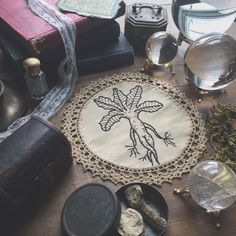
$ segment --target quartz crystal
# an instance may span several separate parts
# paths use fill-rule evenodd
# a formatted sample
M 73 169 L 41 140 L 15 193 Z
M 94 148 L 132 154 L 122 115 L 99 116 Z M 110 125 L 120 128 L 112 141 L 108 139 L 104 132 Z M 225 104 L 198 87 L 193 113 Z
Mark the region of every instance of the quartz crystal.
M 236 199 L 236 176 L 232 170 L 227 166 L 221 162 L 209 160 L 210 161 L 204 161 L 200 163 L 192 169 L 190 173 L 188 178 L 189 190 L 190 194 L 194 201 L 202 207 L 208 210 L 219 211 L 228 207 L 232 205 Z

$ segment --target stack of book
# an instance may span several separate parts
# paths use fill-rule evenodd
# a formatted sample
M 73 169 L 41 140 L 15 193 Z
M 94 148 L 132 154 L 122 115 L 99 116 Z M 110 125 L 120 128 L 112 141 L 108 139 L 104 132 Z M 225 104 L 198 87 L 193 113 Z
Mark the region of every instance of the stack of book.
M 45 72 L 53 76 L 59 63 L 64 57 L 64 47 L 59 32 L 49 24 L 31 11 L 27 5 L 27 1 L 15 0 L 13 5 L 9 0 L 1 0 L 0 17 L 0 47 L 19 72 L 22 72 L 22 62 L 25 58 L 35 56 L 41 60 L 42 66 Z M 131 64 L 133 63 L 133 57 L 134 53 L 132 48 L 120 30 L 119 24 L 113 19 L 111 20 L 85 17 L 72 13 L 66 13 L 66 15 L 73 19 L 77 28 L 77 35 L 76 50 L 78 70 L 79 74 L 85 74 L 102 71 Z M 118 17 L 125 13 L 125 5 L 122 1 L 117 16 Z M 56 4 L 57 0 L 47 0 L 51 4 Z

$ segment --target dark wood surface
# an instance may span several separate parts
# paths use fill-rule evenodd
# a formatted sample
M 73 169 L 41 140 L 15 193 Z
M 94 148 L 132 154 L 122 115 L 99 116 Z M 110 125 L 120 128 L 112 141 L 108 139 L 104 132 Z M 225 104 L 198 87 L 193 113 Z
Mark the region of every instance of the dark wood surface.
M 91 182 L 102 182 L 106 184 L 114 190 L 116 190 L 122 185 L 115 185 L 108 181 L 103 181 L 98 177 L 94 178 L 90 172 L 85 172 L 82 166 L 74 163 L 64 178 L 54 186 L 52 190 L 41 198 L 39 205 L 29 213 L 22 212 L 22 214 L 17 221 L 11 225 L 8 232 L 0 232 L 0 236 L 62 236 L 60 222 L 61 211 L 66 199 L 75 189 L 84 184 Z M 169 216 L 168 227 L 165 236 L 232 236 L 236 235 L 236 204 L 221 213 L 220 220 L 222 227 L 219 231 L 215 228 L 213 218 L 207 215 L 203 209 L 197 205 L 192 200 L 185 197 L 180 197 L 173 194 L 173 189 L 187 185 L 187 173 L 180 179 L 174 179 L 172 184 L 165 183 L 160 187 L 156 187 L 164 195 L 169 207 Z M 162 68 L 154 68 L 152 75 L 156 80 L 161 79 L 169 82 L 180 89 L 188 97 L 192 99 L 194 103 L 201 109 L 210 109 L 213 104 L 218 101 L 222 103 L 230 103 L 236 105 L 236 82 L 225 89 L 225 93 L 220 93 L 213 97 L 211 96 L 205 97 L 200 105 L 197 101 L 198 95 L 191 85 L 185 79 L 185 75 L 183 69 L 183 56 L 188 45 L 183 42 L 173 63 L 174 64 L 175 76 L 171 76 L 170 72 Z M 75 89 L 75 93 L 79 93 L 80 87 L 90 80 L 102 79 L 106 75 L 110 75 L 116 73 L 132 71 L 136 72 L 140 70 L 144 62 L 144 57 L 140 57 L 136 56 L 134 65 L 107 72 L 80 77 Z M 10 78 L 15 77 L 14 72 L 3 63 L 4 55 L 0 52 L 0 78 Z M 63 108 L 50 120 L 60 128 L 60 122 L 63 111 Z M 172 21 L 170 11 L 169 18 L 168 30 L 177 37 L 177 30 Z M 236 38 L 236 26 L 235 22 L 228 32 Z M 124 21 L 124 16 L 118 19 L 123 31 Z M 206 160 L 210 153 L 206 151 L 204 157 Z M 170 1 L 158 1 L 158 3 L 169 3 Z M 170 4 L 165 6 L 170 10 Z

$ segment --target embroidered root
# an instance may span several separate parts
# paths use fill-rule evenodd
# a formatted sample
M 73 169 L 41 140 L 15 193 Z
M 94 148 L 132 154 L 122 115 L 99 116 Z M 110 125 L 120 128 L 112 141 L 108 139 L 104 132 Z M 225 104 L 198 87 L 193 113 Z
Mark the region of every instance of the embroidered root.
M 140 154 L 137 148 L 138 140 L 142 147 L 146 149 L 146 154 L 138 159 L 143 160 L 148 160 L 153 166 L 155 162 L 159 164 L 158 156 L 157 152 L 155 148 L 155 143 L 152 134 L 154 134 L 157 138 L 162 139 L 166 146 L 170 145 L 175 146 L 173 139 L 167 131 L 164 136 L 164 137 L 159 134 L 153 126 L 142 121 L 139 117 L 140 112 L 147 112 L 151 113 L 157 111 L 163 107 L 163 104 L 157 101 L 146 101 L 140 104 L 139 103 L 143 91 L 142 87 L 138 85 L 130 90 L 130 92 L 126 95 L 121 91 L 116 88 L 113 89 L 113 100 L 107 97 L 100 96 L 96 99 L 94 101 L 98 106 L 106 110 L 110 110 L 108 114 L 101 119 L 100 124 L 103 131 L 109 131 L 113 125 L 117 122 L 119 122 L 122 117 L 128 120 L 130 125 L 130 138 L 132 142 L 132 145 L 126 146 L 130 152 L 130 156 L 136 156 Z

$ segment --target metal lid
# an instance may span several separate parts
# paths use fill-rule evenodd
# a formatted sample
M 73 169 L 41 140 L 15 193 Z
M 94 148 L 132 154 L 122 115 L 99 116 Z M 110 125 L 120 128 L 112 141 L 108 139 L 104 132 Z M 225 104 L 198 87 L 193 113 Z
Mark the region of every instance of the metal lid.
M 126 20 L 134 26 L 154 27 L 159 28 L 168 23 L 167 13 L 166 9 L 165 9 L 160 6 L 156 4 L 152 4 L 144 3 L 145 4 L 139 3 L 135 3 L 127 7 Z
M 23 65 L 25 69 L 30 75 L 34 76 L 39 74 L 40 70 L 40 60 L 36 58 L 27 58 L 27 59 L 23 61 Z
M 114 192 L 104 185 L 96 183 L 93 183 L 84 185 L 72 193 L 67 200 L 63 208 L 62 215 L 62 226 L 64 235 L 69 236 L 109 236 L 113 235 L 115 229 L 116 229 L 120 219 L 121 210 L 120 207 L 120 203 L 117 197 Z

